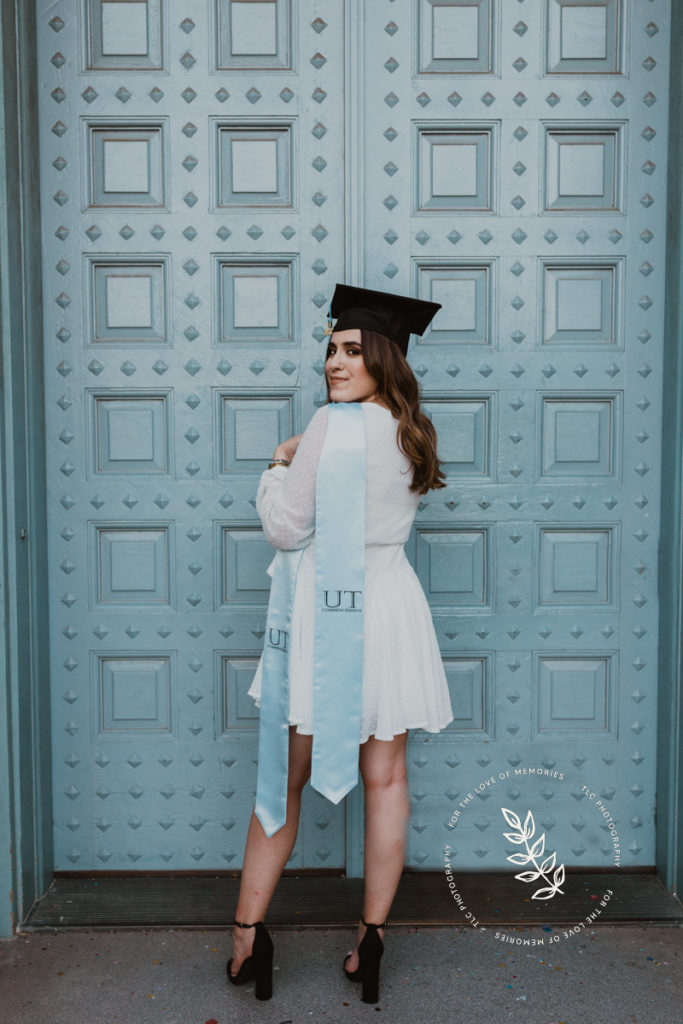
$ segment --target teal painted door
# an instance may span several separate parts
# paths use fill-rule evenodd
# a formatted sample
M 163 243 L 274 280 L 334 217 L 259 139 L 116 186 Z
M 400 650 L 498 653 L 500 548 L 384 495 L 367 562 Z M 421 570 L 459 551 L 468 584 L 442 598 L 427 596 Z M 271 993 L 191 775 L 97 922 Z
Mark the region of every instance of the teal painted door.
M 183 0 L 39 0 L 46 384 L 56 867 L 61 870 L 239 868 L 255 789 L 257 717 L 246 693 L 262 646 L 270 555 L 253 506 L 259 475 L 278 441 L 302 430 L 322 396 L 325 312 L 337 279 L 437 300 L 444 308 L 409 352 L 448 474 L 448 488 L 425 496 L 407 549 L 429 598 L 451 688 L 455 720 L 440 736 L 415 732 L 408 746 L 412 810 L 407 866 L 438 869 L 453 809 L 483 778 L 527 765 L 544 771 L 534 792 L 544 824 L 565 847 L 565 864 L 611 866 L 611 834 L 589 814 L 587 789 L 603 798 L 618 825 L 624 865 L 654 863 L 658 495 L 664 263 L 668 10 L 667 0 L 498 0 L 380 0 L 376 2 Z M 362 820 L 358 797 L 335 808 L 307 786 L 299 837 L 289 867 L 358 869 L 345 853 Z M 497 822 L 480 795 L 456 834 L 458 867 L 505 867 Z

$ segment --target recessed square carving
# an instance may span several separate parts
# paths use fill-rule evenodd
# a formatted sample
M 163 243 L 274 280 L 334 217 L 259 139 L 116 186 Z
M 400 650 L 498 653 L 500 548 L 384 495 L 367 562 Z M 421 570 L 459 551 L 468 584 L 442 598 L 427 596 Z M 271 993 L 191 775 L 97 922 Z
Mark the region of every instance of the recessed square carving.
M 170 553 L 169 526 L 115 525 L 95 525 L 93 579 L 95 594 L 95 604 L 110 606 L 140 604 L 159 606 L 171 604 Z
M 169 413 L 167 394 L 136 394 L 129 392 L 93 394 L 92 425 L 92 472 L 111 474 L 165 474 L 169 472 L 170 457 L 168 449 L 169 435 L 168 419 Z
M 543 275 L 543 325 L 542 341 L 544 345 L 559 344 L 575 346 L 618 345 L 621 333 L 620 317 L 621 301 L 621 260 L 599 261 L 542 261 Z
M 217 410 L 219 449 L 219 473 L 261 473 L 264 461 L 270 461 L 273 452 L 280 442 L 294 435 L 293 393 L 289 392 L 259 396 L 218 393 L 217 397 L 218 405 Z
M 621 72 L 622 3 L 618 0 L 549 0 L 547 30 L 547 72 L 555 74 L 613 74 Z
M 616 592 L 615 582 L 616 560 L 614 556 L 616 527 L 553 527 L 537 526 L 538 573 L 537 606 L 586 606 L 591 605 L 604 607 L 614 605 Z
M 216 336 L 218 343 L 229 342 L 292 343 L 296 332 L 294 295 L 298 294 L 296 256 L 235 257 L 225 258 L 216 256 L 217 283 Z
M 491 344 L 491 324 L 493 304 L 493 264 L 489 261 L 461 261 L 425 262 L 417 260 L 416 264 L 418 296 L 422 299 L 440 303 L 442 307 L 438 312 L 425 333 L 417 339 L 417 344 L 444 343 Z
M 218 576 L 218 591 L 217 602 L 219 607 L 238 604 L 261 605 L 265 608 L 268 603 L 271 581 L 266 571 L 273 559 L 273 551 L 260 528 L 218 524 L 217 558 L 216 564 L 221 570 Z
M 88 138 L 88 166 L 87 184 L 88 205 L 92 208 L 161 208 L 165 206 L 163 125 L 159 124 L 87 122 L 86 127 Z
M 446 728 L 444 732 L 461 732 L 476 738 L 493 738 L 492 701 L 491 656 L 465 656 L 455 657 L 447 656 L 443 658 L 444 669 L 447 678 L 454 719 Z
M 434 73 L 457 74 L 488 73 L 492 72 L 493 45 L 492 0 L 418 0 L 418 73 Z
M 544 207 L 545 211 L 621 211 L 623 186 L 621 125 L 589 128 L 545 127 L 545 151 L 546 173 Z
M 462 529 L 418 527 L 416 531 L 416 570 L 431 606 L 457 606 L 479 610 L 489 607 L 491 598 L 489 544 L 488 529 Z
M 218 683 L 216 690 L 218 697 L 216 713 L 217 731 L 217 739 L 231 731 L 247 729 L 256 730 L 259 722 L 259 711 L 251 697 L 246 694 L 252 682 L 259 662 L 259 656 L 217 653 L 217 677 Z
M 90 343 L 167 343 L 167 259 L 163 257 L 129 259 L 99 256 L 86 258 L 89 274 L 87 284 L 90 300 Z
M 549 477 L 594 478 L 611 478 L 617 474 L 621 415 L 620 396 L 574 396 L 540 395 L 540 412 L 541 436 L 538 448 L 541 460 L 540 475 Z
M 417 124 L 415 149 L 417 164 L 415 204 L 415 212 L 473 211 L 492 210 L 492 192 L 493 126 L 446 126 L 443 122 L 427 124 Z
M 161 0 L 85 0 L 86 70 L 159 70 L 162 66 L 162 19 Z
M 616 669 L 614 655 L 585 653 L 581 656 L 537 655 L 535 659 L 534 685 L 535 697 L 533 704 L 534 731 L 538 737 L 565 733 L 568 737 L 593 736 L 612 733 L 616 739 L 615 703 Z
M 172 693 L 171 660 L 168 655 L 149 654 L 121 655 L 108 655 L 96 654 L 96 697 L 97 731 L 100 735 L 124 731 L 151 734 L 163 734 L 172 732 Z
M 217 38 L 217 69 L 235 69 L 282 70 L 291 68 L 291 9 L 290 0 L 216 0 Z
M 490 478 L 492 464 L 491 441 L 493 434 L 491 421 L 492 411 L 492 397 L 462 394 L 457 398 L 442 399 L 425 397 L 422 404 L 423 410 L 430 418 L 436 430 L 438 439 L 438 454 L 447 476 L 472 476 L 480 478 Z
M 216 171 L 215 208 L 257 207 L 272 208 L 293 208 L 293 168 L 295 164 L 293 125 L 292 120 L 264 121 L 216 122 Z

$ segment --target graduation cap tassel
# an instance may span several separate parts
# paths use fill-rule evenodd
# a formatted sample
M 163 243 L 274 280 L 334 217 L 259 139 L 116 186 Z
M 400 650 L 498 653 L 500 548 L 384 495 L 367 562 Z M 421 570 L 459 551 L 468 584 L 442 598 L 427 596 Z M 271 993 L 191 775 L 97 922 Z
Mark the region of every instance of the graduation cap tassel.
M 333 328 L 331 314 L 331 305 L 328 309 L 328 325 L 326 329 L 324 329 L 323 333 L 326 337 L 333 333 Z

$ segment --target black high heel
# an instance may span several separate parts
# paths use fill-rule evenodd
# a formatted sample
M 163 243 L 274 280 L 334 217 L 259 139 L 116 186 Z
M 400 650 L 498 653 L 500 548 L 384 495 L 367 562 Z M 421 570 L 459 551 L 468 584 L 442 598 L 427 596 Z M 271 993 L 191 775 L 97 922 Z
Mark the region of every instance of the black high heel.
M 241 965 L 237 975 L 231 975 L 232 958 L 227 962 L 226 969 L 228 977 L 232 984 L 239 986 L 255 979 L 255 997 L 260 1000 L 266 1000 L 272 998 L 272 973 L 273 945 L 272 940 L 262 920 L 253 924 L 248 924 L 233 920 L 233 924 L 243 928 L 255 927 L 256 931 L 251 955 L 245 959 Z
M 346 962 L 352 954 L 347 954 L 344 963 L 344 972 L 348 980 L 362 982 L 361 1001 L 368 1003 L 378 1003 L 380 960 L 384 950 L 382 939 L 379 937 L 377 929 L 386 927 L 386 921 L 382 924 L 367 923 L 361 916 L 361 919 L 367 930 L 358 948 L 359 966 L 356 971 L 350 972 L 345 967 Z

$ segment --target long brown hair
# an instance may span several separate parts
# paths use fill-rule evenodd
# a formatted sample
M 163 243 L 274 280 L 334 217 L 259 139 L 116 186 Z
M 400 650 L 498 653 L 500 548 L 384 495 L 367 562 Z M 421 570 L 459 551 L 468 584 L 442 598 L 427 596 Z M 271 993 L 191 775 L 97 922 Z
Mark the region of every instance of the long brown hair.
M 409 490 L 423 494 L 432 489 L 446 488 L 445 478 L 437 454 L 437 438 L 435 428 L 420 406 L 420 386 L 409 364 L 396 344 L 384 335 L 374 331 L 361 328 L 361 346 L 363 361 L 368 372 L 377 382 L 377 395 L 385 402 L 399 422 L 397 432 L 400 448 L 413 464 L 413 479 Z M 329 398 L 329 384 L 327 384 L 328 402 Z

